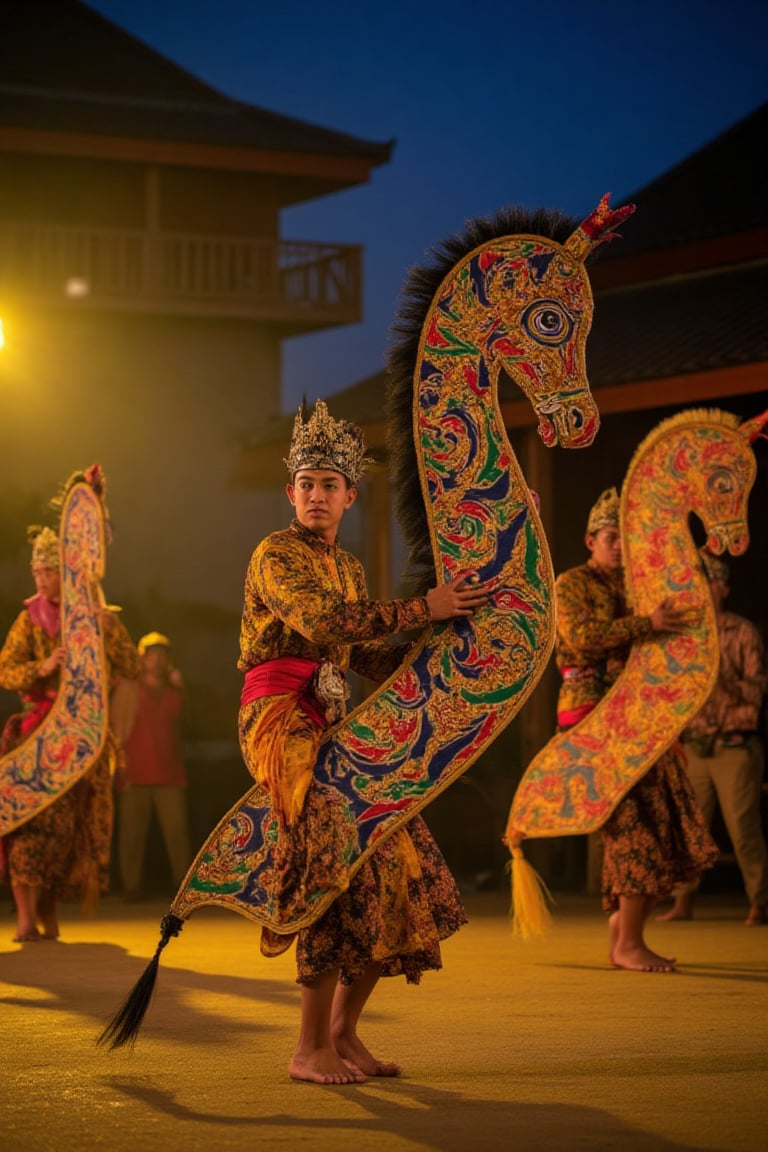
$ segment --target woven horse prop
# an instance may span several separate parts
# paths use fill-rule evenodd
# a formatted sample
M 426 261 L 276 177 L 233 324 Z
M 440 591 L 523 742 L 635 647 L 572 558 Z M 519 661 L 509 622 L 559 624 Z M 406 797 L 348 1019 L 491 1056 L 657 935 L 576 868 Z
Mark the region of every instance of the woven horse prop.
M 351 876 L 371 853 L 470 766 L 519 710 L 544 671 L 553 643 L 551 560 L 535 506 L 506 436 L 497 400 L 498 378 L 503 367 L 533 404 L 544 444 L 583 447 L 592 442 L 600 421 L 585 377 L 584 348 L 592 317 L 592 298 L 584 260 L 633 211 L 632 205 L 613 212 L 606 197 L 579 227 L 558 214 L 511 211 L 468 225 L 466 236 L 447 243 L 431 269 L 416 270 L 406 286 L 399 335 L 391 360 L 390 441 L 404 448 L 396 460 L 394 482 L 403 509 L 419 508 L 404 524 L 406 539 L 433 570 L 446 582 L 462 570 L 472 570 L 490 591 L 488 604 L 473 617 L 437 624 L 426 631 L 395 674 L 325 736 L 315 768 L 315 781 L 334 789 L 346 807 L 347 842 L 339 847 Z M 269 896 L 273 846 L 278 827 L 264 790 L 257 785 L 222 819 L 197 856 L 161 925 L 161 941 L 144 976 L 101 1036 L 114 1047 L 134 1040 L 151 994 L 160 951 L 197 906 L 223 905 L 281 933 L 291 933 L 317 920 L 344 888 L 310 892 L 304 905 L 282 920 Z
M 705 528 L 710 552 L 740 555 L 748 548 L 747 503 L 757 470 L 752 445 L 768 421 L 768 413 L 740 424 L 736 416 L 717 410 L 688 410 L 661 422 L 636 449 L 622 488 L 620 514 L 623 559 L 628 599 L 635 612 L 648 616 L 663 599 L 673 597 L 689 622 L 686 630 L 636 642 L 619 677 L 597 706 L 579 723 L 552 738 L 529 765 L 513 797 L 504 838 L 515 856 L 523 839 L 592 832 L 602 826 L 626 794 L 675 741 L 706 700 L 716 681 L 719 653 L 717 626 L 709 587 L 689 525 L 689 515 L 694 512 Z M 522 908 L 517 926 L 524 936 L 530 933 Z
M 104 485 L 101 470 L 96 465 L 70 479 L 64 494 L 59 526 L 60 558 L 61 642 L 67 652 L 55 701 L 38 727 L 17 747 L 0 759 L 0 835 L 6 835 L 46 808 L 74 785 L 100 757 L 107 738 L 109 683 L 103 643 L 102 613 L 104 601 L 100 586 L 105 572 L 105 511 L 101 497 Z

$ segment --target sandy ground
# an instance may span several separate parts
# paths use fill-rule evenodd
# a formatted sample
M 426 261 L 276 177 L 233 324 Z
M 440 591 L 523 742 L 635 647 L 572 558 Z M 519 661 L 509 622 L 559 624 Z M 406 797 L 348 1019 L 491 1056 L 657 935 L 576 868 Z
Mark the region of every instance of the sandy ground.
M 545 940 L 524 943 L 512 936 L 503 892 L 467 898 L 472 923 L 444 945 L 444 969 L 411 988 L 401 980 L 382 981 L 370 1004 L 363 1036 L 377 1056 L 402 1062 L 406 1074 L 399 1080 L 370 1080 L 361 1086 L 325 1088 L 291 1082 L 286 1070 L 299 1025 L 292 953 L 270 962 L 259 956 L 257 927 L 230 912 L 208 908 L 195 914 L 164 952 L 155 998 L 134 1052 L 110 1053 L 94 1045 L 100 1028 L 143 969 L 156 944 L 165 902 L 131 905 L 107 899 L 94 920 L 65 909 L 61 942 L 14 945 L 12 912 L 6 904 L 0 920 L 0 1148 L 60 1152 L 106 1147 L 119 1152 L 218 1152 L 255 1147 L 350 1152 L 432 1152 L 605 1150 L 763 1152 L 768 1145 L 768 928 L 746 929 L 738 898 L 702 897 L 694 922 L 651 925 L 648 942 L 681 962 L 672 975 L 628 973 L 608 967 L 606 926 L 595 899 L 570 896 L 560 899 L 553 930 Z

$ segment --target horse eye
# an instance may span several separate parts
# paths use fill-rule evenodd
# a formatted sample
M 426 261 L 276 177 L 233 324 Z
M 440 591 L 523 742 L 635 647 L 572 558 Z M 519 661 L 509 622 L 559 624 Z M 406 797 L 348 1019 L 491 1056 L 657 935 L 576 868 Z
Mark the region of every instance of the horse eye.
M 708 485 L 713 492 L 718 495 L 728 495 L 732 493 L 734 489 L 734 478 L 730 472 L 724 469 L 719 469 L 710 477 Z
M 533 339 L 540 343 L 547 344 L 560 344 L 570 337 L 573 327 L 573 322 L 569 314 L 555 301 L 535 301 L 525 309 L 521 318 L 522 326 Z
M 557 334 L 562 330 L 563 324 L 562 317 L 553 310 L 548 309 L 538 314 L 535 318 L 534 322 L 539 331 L 547 335 L 553 335 Z

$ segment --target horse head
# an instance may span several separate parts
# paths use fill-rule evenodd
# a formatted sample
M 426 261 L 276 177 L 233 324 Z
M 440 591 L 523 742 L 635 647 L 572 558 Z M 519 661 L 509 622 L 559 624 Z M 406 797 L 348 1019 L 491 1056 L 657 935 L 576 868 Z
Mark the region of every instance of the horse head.
M 585 359 L 585 348 L 593 317 L 593 300 L 585 262 L 592 249 L 614 236 L 614 229 L 635 210 L 632 204 L 616 211 L 609 209 L 607 195 L 593 212 L 561 243 L 538 235 L 507 236 L 498 246 L 489 246 L 479 262 L 484 272 L 483 296 L 492 303 L 497 314 L 487 339 L 486 352 L 492 363 L 495 359 L 532 405 L 538 419 L 538 431 L 545 445 L 577 448 L 591 445 L 599 427 L 599 414 L 589 388 Z
M 756 474 L 756 464 L 752 444 L 768 422 L 768 412 L 743 423 L 729 413 L 714 411 L 705 414 L 697 441 L 692 442 L 692 450 L 697 456 L 697 468 L 691 470 L 690 496 L 692 509 L 700 517 L 707 536 L 706 546 L 715 556 L 727 552 L 735 556 L 743 555 L 749 545 L 749 533 L 747 521 L 747 502 Z
M 432 554 L 419 459 L 424 436 L 452 443 L 457 423 L 473 412 L 474 432 L 462 436 L 466 445 L 488 441 L 493 427 L 493 452 L 499 461 L 513 456 L 498 410 L 498 383 L 502 372 L 517 385 L 536 413 L 540 437 L 547 446 L 585 447 L 591 443 L 599 427 L 599 414 L 589 389 L 585 365 L 585 344 L 592 322 L 593 301 L 585 263 L 590 251 L 613 235 L 613 231 L 635 208 L 631 205 L 613 212 L 604 199 L 580 225 L 560 213 L 511 207 L 491 217 L 468 221 L 463 232 L 431 250 L 431 262 L 411 270 L 404 289 L 389 354 L 388 420 L 390 469 L 396 512 L 406 541 L 412 548 L 412 566 L 431 570 Z M 435 492 L 430 489 L 429 502 L 436 508 Z

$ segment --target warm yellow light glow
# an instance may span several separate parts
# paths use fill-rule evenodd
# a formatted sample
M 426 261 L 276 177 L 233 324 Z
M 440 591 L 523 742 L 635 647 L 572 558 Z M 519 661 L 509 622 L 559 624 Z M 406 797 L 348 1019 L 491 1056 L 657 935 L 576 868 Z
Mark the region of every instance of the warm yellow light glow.
M 90 286 L 88 280 L 80 277 L 74 277 L 67 280 L 64 287 L 65 295 L 71 298 L 81 298 L 87 296 L 90 291 Z
M 0 349 L 4 348 L 5 344 L 4 327 L 3 320 L 0 316 Z

